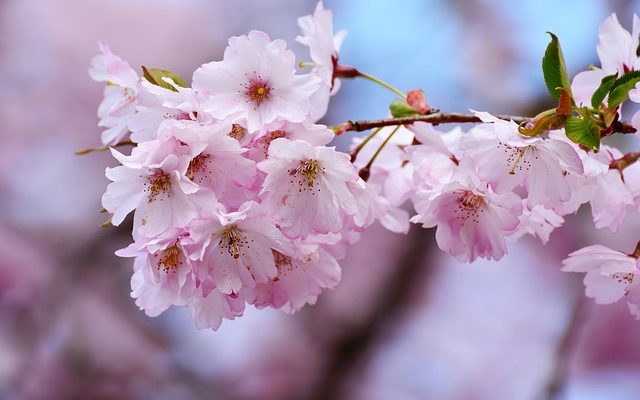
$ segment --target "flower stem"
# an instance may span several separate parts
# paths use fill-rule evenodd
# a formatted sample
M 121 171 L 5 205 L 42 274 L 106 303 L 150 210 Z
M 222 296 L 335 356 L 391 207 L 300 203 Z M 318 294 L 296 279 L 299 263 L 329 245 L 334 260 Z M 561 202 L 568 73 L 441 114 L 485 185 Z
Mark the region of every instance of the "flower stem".
M 376 136 L 378 132 L 383 128 L 381 127 L 374 129 L 366 138 L 353 149 L 350 154 L 351 156 L 351 162 L 354 162 L 358 154 L 367 143 Z
M 406 94 L 405 94 L 391 85 L 386 82 L 385 82 L 380 79 L 366 73 L 359 71 L 358 72 L 358 76 L 368 80 L 377 84 L 389 90 L 403 99 L 406 100 Z
M 371 159 L 364 168 L 361 169 L 359 173 L 360 177 L 364 180 L 367 181 L 370 174 L 372 164 L 374 162 L 385 146 L 399 129 L 401 125 L 397 125 L 393 130 L 383 142 L 380 146 L 376 151 Z

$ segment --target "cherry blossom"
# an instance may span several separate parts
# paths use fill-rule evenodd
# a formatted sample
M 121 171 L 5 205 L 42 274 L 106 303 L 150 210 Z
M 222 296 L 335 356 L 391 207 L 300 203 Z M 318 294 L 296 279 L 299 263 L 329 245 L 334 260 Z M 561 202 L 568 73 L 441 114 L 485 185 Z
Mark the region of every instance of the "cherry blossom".
M 343 41 L 348 33 L 344 29 L 334 34 L 332 12 L 324 8 L 322 2 L 319 2 L 313 14 L 298 18 L 298 24 L 302 33 L 295 40 L 308 47 L 313 64 L 312 72 L 320 77 L 322 83 L 312 97 L 311 100 L 314 105 L 311 112 L 312 119 L 317 120 L 326 114 L 330 95 L 335 93 L 340 89 L 341 81 L 335 77 L 334 70 L 338 62 L 338 54 Z
M 103 207 L 113 215 L 111 222 L 115 225 L 119 225 L 129 213 L 135 209 L 134 231 L 139 234 L 151 237 L 162 233 L 175 226 L 184 226 L 198 215 L 200 197 L 189 196 L 199 191 L 199 187 L 188 179 L 186 175 L 190 162 L 194 155 L 189 147 L 172 137 L 165 140 L 149 141 L 135 148 L 131 156 L 126 156 L 112 149 L 111 154 L 123 164 L 113 168 L 107 168 L 106 175 L 111 182 L 102 198 Z
M 296 312 L 339 283 L 342 271 L 338 262 L 375 221 L 395 233 L 408 233 L 411 222 L 434 229 L 437 245 L 463 263 L 481 258 L 499 261 L 508 251 L 508 245 L 528 234 L 545 244 L 568 217 L 588 202 L 596 228 L 621 229 L 629 213 L 640 205 L 640 153 L 625 153 L 608 143 L 608 136 L 640 128 L 640 111 L 629 122 L 622 122 L 618 107 L 591 105 L 591 96 L 606 75 L 625 76 L 618 82 L 616 97 L 640 103 L 640 86 L 633 71 L 639 71 L 640 18 L 634 16 L 632 33 L 622 28 L 614 13 L 601 25 L 597 51 L 603 68 L 580 73 L 573 79 L 573 96 L 565 79 L 559 79 L 565 91 L 557 104 L 533 118 L 497 116 L 484 112 L 446 114 L 430 107 L 421 88 L 403 92 L 376 78 L 338 63 L 338 53 L 346 32 L 334 33 L 332 13 L 319 2 L 313 14 L 298 19 L 301 34 L 295 40 L 309 48 L 312 63 L 302 61 L 300 68 L 312 67 L 308 74 L 297 73 L 294 54 L 283 40 L 272 40 L 265 32 L 253 31 L 230 39 L 222 60 L 205 63 L 194 72 L 191 88 L 175 74 L 157 68 L 152 76 L 146 68 L 142 79 L 104 44 L 91 62 L 90 77 L 108 84 L 98 111 L 103 141 L 119 165 L 105 170 L 109 183 L 101 201 L 114 226 L 120 225 L 133 210 L 133 243 L 116 254 L 134 258 L 131 287 L 137 306 L 153 317 L 175 304 L 190 309 L 197 327 L 217 330 L 222 322 L 242 315 L 247 304 Z M 640 282 L 636 279 L 638 250 L 629 255 L 597 245 L 573 252 L 563 263 L 563 271 L 585 273 L 586 293 L 600 303 L 611 303 L 625 296 L 632 314 L 640 318 Z M 365 78 L 398 95 L 389 108 L 394 117 L 380 120 L 344 122 L 331 127 L 318 122 L 341 83 L 337 78 Z M 364 136 L 352 139 L 349 154 L 330 146 L 335 138 L 353 131 L 368 131 Z M 549 59 L 546 55 L 545 81 L 557 102 L 556 74 L 548 80 Z M 471 122 L 445 131 L 440 124 Z M 133 144 L 130 154 L 114 148 Z
M 597 46 L 597 51 L 602 68 L 582 72 L 576 75 L 571 86 L 573 95 L 577 102 L 586 105 L 590 104 L 591 97 L 603 78 L 608 75 L 616 73 L 622 75 L 632 70 L 640 69 L 640 58 L 637 54 L 640 38 L 640 18 L 634 14 L 632 32 L 627 31 L 618 21 L 617 15 L 613 13 L 601 24 L 599 32 L 599 42 Z
M 200 280 L 210 279 L 217 290 L 225 294 L 238 294 L 243 287 L 255 287 L 255 283 L 263 283 L 278 276 L 273 254 L 274 250 L 284 254 L 290 253 L 290 246 L 272 219 L 267 216 L 264 209 L 256 202 L 246 202 L 238 211 L 228 212 L 220 211 L 215 215 L 194 221 L 191 226 L 191 259 L 201 260 L 201 269 L 198 273 Z
M 252 31 L 247 35 L 229 38 L 229 46 L 225 51 L 223 61 L 205 64 L 194 72 L 193 87 L 199 94 L 209 96 L 203 109 L 215 118 L 222 119 L 229 118 L 236 122 L 244 124 L 249 132 L 255 132 L 264 125 L 279 121 L 302 122 L 307 119 L 311 105 L 309 98 L 317 89 L 320 84 L 320 79 L 314 75 L 295 75 L 295 57 L 282 40 L 271 40 L 267 34 L 257 31 Z
M 497 193 L 512 190 L 519 185 L 527 189 L 527 205 L 534 206 L 539 204 L 552 208 L 558 204 L 569 200 L 571 195 L 570 186 L 566 178 L 566 171 L 583 174 L 583 166 L 580 158 L 572 146 L 563 141 L 550 138 L 545 139 L 540 137 L 528 138 L 519 134 L 518 127 L 514 122 L 498 119 L 486 113 L 477 113 L 484 123 L 472 128 L 467 136 L 462 139 L 461 148 L 477 167 L 478 172 Z
M 328 147 L 313 146 L 303 141 L 281 138 L 273 141 L 270 146 L 268 159 L 259 163 L 258 168 L 267 174 L 261 193 L 261 197 L 267 209 L 271 210 L 280 225 L 290 234 L 296 236 L 305 236 L 311 233 L 320 233 L 337 232 L 341 229 L 343 216 L 356 214 L 357 208 L 356 200 L 346 184 L 357 179 L 356 173 L 347 156 Z
M 255 289 L 251 291 L 254 299 L 249 301 L 259 307 L 269 306 L 279 308 L 288 313 L 296 312 L 306 304 L 315 304 L 318 296 L 324 289 L 335 287 L 340 282 L 341 272 L 340 267 L 335 258 L 320 246 L 316 244 L 297 241 L 297 250 L 295 256 L 290 256 L 274 251 L 274 258 L 277 271 L 277 276 L 268 282 L 257 285 Z
M 584 281 L 586 288 L 586 295 L 599 304 L 607 304 L 614 303 L 626 295 L 632 313 L 638 317 L 639 292 L 640 288 L 636 279 L 638 275 L 637 255 L 628 255 L 600 245 L 592 245 L 571 253 L 568 258 L 563 261 L 562 271 L 585 273 Z
M 477 257 L 498 260 L 507 253 L 505 237 L 515 232 L 519 222 L 518 218 L 522 211 L 522 200 L 512 192 L 497 194 L 488 186 L 478 185 L 475 176 L 445 184 L 440 190 L 421 190 L 416 193 L 414 203 L 417 215 L 412 218 L 412 222 L 420 223 L 427 228 L 437 226 L 436 241 L 441 249 L 449 252 L 461 262 L 473 262 Z
M 124 257 L 134 257 L 134 273 L 131 279 L 131 296 L 136 299 L 136 305 L 150 317 L 154 317 L 160 314 L 172 305 L 186 305 L 195 289 L 196 283 L 193 263 L 187 258 L 183 245 L 184 239 L 188 237 L 188 232 L 183 229 L 173 229 L 153 239 L 145 239 L 115 253 Z
M 96 56 L 92 59 L 89 74 L 93 80 L 107 84 L 104 90 L 104 99 L 98 108 L 99 126 L 106 128 L 101 135 L 102 143 L 109 145 L 118 143 L 128 135 L 128 124 L 136 109 L 136 100 L 139 89 L 139 77 L 127 62 L 112 53 L 106 43 L 100 42 L 101 55 Z

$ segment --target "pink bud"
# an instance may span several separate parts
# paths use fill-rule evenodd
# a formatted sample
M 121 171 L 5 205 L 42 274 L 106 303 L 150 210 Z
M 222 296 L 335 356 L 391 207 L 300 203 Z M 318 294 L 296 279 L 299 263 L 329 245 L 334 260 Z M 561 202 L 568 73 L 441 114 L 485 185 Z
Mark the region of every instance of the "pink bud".
M 426 114 L 430 109 L 425 97 L 424 91 L 420 89 L 412 90 L 407 93 L 407 103 L 416 111 L 421 114 Z

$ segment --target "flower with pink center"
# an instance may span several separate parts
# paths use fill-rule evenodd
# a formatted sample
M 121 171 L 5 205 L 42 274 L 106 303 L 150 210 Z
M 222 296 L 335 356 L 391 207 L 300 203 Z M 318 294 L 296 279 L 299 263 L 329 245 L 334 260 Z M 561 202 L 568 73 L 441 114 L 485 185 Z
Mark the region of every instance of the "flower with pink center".
M 269 213 L 275 218 L 288 235 L 297 236 L 306 236 L 311 233 L 320 233 L 337 232 L 341 229 L 343 218 L 355 214 L 357 210 L 357 203 L 347 184 L 356 181 L 358 177 L 346 154 L 337 152 L 333 147 L 313 146 L 303 141 L 281 138 L 273 141 L 270 146 L 268 159 L 257 164 L 258 168 L 267 174 L 260 195 Z
M 193 73 L 193 88 L 200 94 L 209 97 L 203 109 L 216 119 L 228 119 L 246 126 L 247 130 L 252 133 L 269 124 L 279 121 L 302 122 L 308 118 L 311 106 L 309 99 L 320 85 L 320 79 L 313 75 L 295 75 L 295 54 L 286 48 L 286 43 L 281 40 L 271 40 L 267 34 L 259 31 L 252 31 L 246 36 L 232 37 L 225 52 L 223 61 L 205 64 Z
M 584 170 L 581 159 L 572 146 L 561 140 L 537 137 L 530 138 L 520 135 L 517 124 L 512 121 L 505 121 L 494 117 L 487 113 L 476 113 L 484 122 L 471 129 L 461 142 L 461 148 L 468 159 L 473 161 L 481 178 L 488 182 L 496 192 L 510 191 L 519 186 L 523 186 L 527 191 L 527 204 L 531 207 L 539 204 L 551 209 L 560 203 L 568 201 L 571 196 L 571 188 L 566 178 L 567 172 L 582 174 Z
M 310 51 L 310 55 L 314 65 L 312 73 L 320 77 L 322 83 L 312 97 L 313 106 L 312 111 L 312 120 L 317 120 L 326 114 L 330 95 L 334 94 L 340 89 L 340 80 L 335 78 L 334 69 L 338 62 L 338 54 L 343 41 L 347 34 L 346 30 L 341 30 L 334 35 L 332 11 L 324 9 L 322 2 L 318 2 L 314 14 L 301 17 L 297 21 L 302 33 L 295 40 L 308 47 Z
M 427 228 L 437 226 L 436 241 L 441 249 L 449 252 L 461 262 L 472 262 L 478 257 L 497 260 L 501 259 L 507 252 L 505 238 L 517 229 L 522 211 L 522 199 L 511 192 L 497 194 L 488 186 L 476 182 L 465 183 L 454 181 L 437 190 L 419 190 L 414 197 L 414 204 L 417 214 L 411 221 L 415 223 L 420 223 Z
M 204 126 L 189 124 L 183 124 L 177 121 L 168 122 L 161 129 L 159 136 L 172 136 L 182 143 L 194 149 L 194 156 L 190 160 L 185 174 L 187 178 L 200 187 L 204 187 L 212 191 L 218 201 L 231 208 L 237 208 L 252 195 L 251 187 L 256 177 L 256 166 L 254 161 L 243 156 L 243 150 L 237 140 L 229 136 L 226 132 L 227 128 L 224 124 Z
M 118 226 L 129 213 L 135 209 L 134 228 L 134 236 L 139 235 L 150 237 L 158 235 L 173 227 L 184 226 L 196 217 L 205 200 L 203 194 L 195 195 L 199 188 L 196 184 L 189 180 L 186 175 L 190 161 L 199 150 L 187 146 L 171 136 L 170 138 L 146 142 L 134 148 L 131 156 L 126 156 L 112 149 L 112 155 L 124 165 L 106 169 L 106 177 L 112 181 L 108 186 L 102 198 L 103 207 L 112 215 L 112 224 Z M 210 201 L 215 202 L 212 195 Z
M 99 126 L 106 128 L 101 135 L 102 144 L 109 145 L 116 144 L 124 139 L 128 133 L 128 123 L 135 113 L 136 109 L 136 100 L 138 92 L 139 77 L 126 61 L 112 53 L 107 45 L 101 41 L 99 45 L 102 54 L 94 57 L 91 61 L 91 66 L 89 70 L 89 74 L 93 80 L 107 83 L 104 92 L 104 98 L 98 109 Z
M 258 204 L 254 202 L 247 202 L 241 206 L 238 211 L 226 213 L 221 211 L 209 218 L 195 220 L 191 226 L 191 235 L 192 243 L 191 258 L 201 260 L 201 271 L 197 274 L 203 279 L 209 277 L 217 290 L 225 294 L 238 294 L 243 287 L 255 287 L 256 283 L 264 283 L 276 276 L 277 272 L 273 255 L 273 250 L 286 254 L 290 253 L 290 245 L 272 219 L 267 216 L 264 209 Z
M 131 295 L 136 301 L 136 305 L 150 317 L 155 317 L 163 312 L 172 305 L 186 305 L 195 290 L 196 283 L 193 262 L 187 258 L 183 245 L 184 239 L 188 237 L 188 232 L 183 229 L 174 228 L 155 238 L 151 239 L 144 238 L 139 242 L 135 242 L 126 248 L 115 253 L 123 257 L 135 257 L 134 264 L 134 273 L 131 279 Z
M 249 290 L 249 302 L 260 308 L 265 307 L 281 308 L 288 313 L 294 313 L 307 304 L 315 304 L 318 296 L 324 289 L 335 287 L 339 283 L 341 276 L 341 269 L 335 258 L 317 244 L 297 242 L 298 251 L 294 257 L 274 251 L 274 258 L 277 271 L 277 276 L 266 283 L 258 284 L 255 289 Z
M 637 311 L 640 304 L 640 292 L 638 262 L 638 250 L 629 255 L 600 245 L 592 245 L 571 253 L 563 262 L 562 270 L 568 272 L 586 273 L 584 280 L 587 296 L 594 299 L 597 304 L 611 304 L 626 296 L 630 309 L 635 316 L 639 317 Z
M 637 53 L 640 39 L 640 19 L 637 15 L 633 14 L 633 28 L 631 33 L 622 27 L 615 13 L 613 13 L 601 24 L 599 32 L 599 42 L 597 46 L 597 51 L 601 64 L 602 69 L 593 69 L 579 73 L 574 78 L 571 86 L 573 96 L 577 103 L 590 106 L 591 97 L 605 76 L 617 73 L 619 77 L 632 70 L 640 69 L 640 58 Z

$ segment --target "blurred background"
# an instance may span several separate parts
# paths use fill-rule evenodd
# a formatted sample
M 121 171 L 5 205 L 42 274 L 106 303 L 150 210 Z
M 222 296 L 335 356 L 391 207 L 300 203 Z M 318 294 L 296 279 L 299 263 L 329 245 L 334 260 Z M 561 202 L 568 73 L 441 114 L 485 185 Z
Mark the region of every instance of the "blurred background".
M 554 232 L 547 247 L 527 238 L 510 247 L 510 254 L 498 263 L 459 264 L 435 247 L 432 230 L 414 229 L 406 236 L 394 235 L 374 225 L 343 261 L 343 283 L 320 298 L 317 305 L 290 316 L 278 311 L 248 309 L 242 319 L 224 322 L 220 331 L 197 331 L 187 309 L 172 309 L 154 320 L 145 316 L 128 296 L 132 262 L 112 254 L 130 241 L 130 226 L 101 229 L 100 197 L 107 183 L 103 169 L 115 163 L 106 153 L 75 157 L 73 151 L 99 145 L 96 113 L 103 87 L 88 78 L 87 69 L 101 39 L 136 68 L 140 65 L 167 68 L 187 77 L 202 63 L 221 58 L 228 37 L 257 29 L 287 40 L 300 56 L 304 49 L 292 41 L 297 34 L 296 18 L 314 11 L 314 0 L 82 0 L 0 0 L 0 399 L 366 399 L 381 400 L 448 399 L 640 399 L 640 323 L 630 316 L 624 303 L 598 307 L 585 298 L 580 276 L 558 272 L 566 253 L 596 242 L 631 252 L 638 238 L 640 219 L 632 214 L 618 235 L 594 230 L 587 207 Z M 563 1 L 453 0 L 349 1 L 327 0 L 324 5 L 333 9 L 336 28 L 349 30 L 340 59 L 406 90 L 423 87 L 432 106 L 452 112 L 470 108 L 499 113 L 532 115 L 549 105 L 539 68 L 550 30 L 560 37 L 571 75 L 598 62 L 595 49 L 599 24 L 613 11 L 629 29 L 633 12 L 640 11 L 640 1 Z M 366 82 L 346 81 L 332 102 L 325 123 L 386 116 L 390 94 Z

